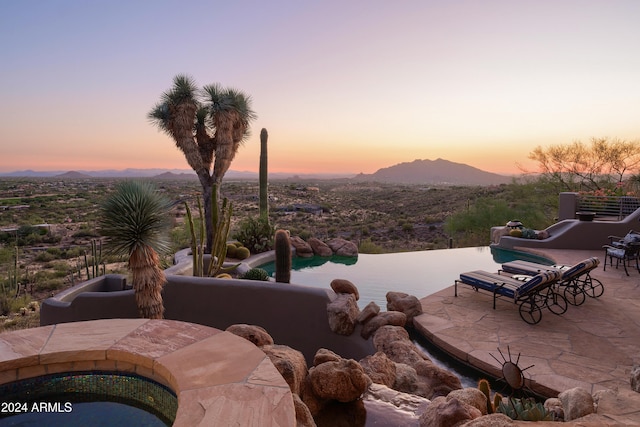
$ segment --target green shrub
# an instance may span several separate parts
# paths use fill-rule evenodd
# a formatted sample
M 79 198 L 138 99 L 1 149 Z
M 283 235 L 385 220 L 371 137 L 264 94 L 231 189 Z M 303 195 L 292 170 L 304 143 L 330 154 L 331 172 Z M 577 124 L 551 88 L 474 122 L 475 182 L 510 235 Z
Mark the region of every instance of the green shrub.
M 369 238 L 368 238 L 364 240 L 359 243 L 358 248 L 359 253 L 368 254 L 375 254 L 384 253 L 384 249 L 380 246 L 376 244 Z
M 267 271 L 263 269 L 259 268 L 252 268 L 244 274 L 241 278 L 244 279 L 262 281 L 268 281 L 269 277 L 269 275 Z
M 259 253 L 268 251 L 273 249 L 273 238 L 275 231 L 275 227 L 271 225 L 268 219 L 248 217 L 239 224 L 239 230 L 232 237 L 242 243 L 243 246 L 249 249 L 251 253 Z

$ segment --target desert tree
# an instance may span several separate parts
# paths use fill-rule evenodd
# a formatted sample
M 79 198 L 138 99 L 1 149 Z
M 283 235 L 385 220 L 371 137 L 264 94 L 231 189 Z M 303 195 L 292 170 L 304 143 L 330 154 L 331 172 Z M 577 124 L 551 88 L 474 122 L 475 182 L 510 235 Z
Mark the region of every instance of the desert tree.
M 145 318 L 158 319 L 163 317 L 162 289 L 166 280 L 164 273 L 160 266 L 159 254 L 167 253 L 171 247 L 168 233 L 172 203 L 165 198 L 150 184 L 136 181 L 126 181 L 117 185 L 114 191 L 102 204 L 99 225 L 100 234 L 105 237 L 107 246 L 113 253 L 128 256 L 128 266 L 132 274 L 132 279 L 136 302 L 140 315 Z
M 592 138 L 588 145 L 577 140 L 569 144 L 557 144 L 544 147 L 538 146 L 529 154 L 528 158 L 536 162 L 543 178 L 558 185 L 564 190 L 571 191 L 586 190 L 590 191 L 611 188 L 639 170 L 640 166 L 640 142 L 603 138 Z
M 217 84 L 207 85 L 199 89 L 190 77 L 183 75 L 176 75 L 173 81 L 173 87 L 162 94 L 161 99 L 148 114 L 150 120 L 173 139 L 178 149 L 182 151 L 189 165 L 196 173 L 202 187 L 205 213 L 206 243 L 206 251 L 210 252 L 215 226 L 212 219 L 212 189 L 214 184 L 220 189 L 223 178 L 240 147 L 250 134 L 250 123 L 257 117 L 251 108 L 251 98 L 242 92 L 232 88 L 224 88 Z

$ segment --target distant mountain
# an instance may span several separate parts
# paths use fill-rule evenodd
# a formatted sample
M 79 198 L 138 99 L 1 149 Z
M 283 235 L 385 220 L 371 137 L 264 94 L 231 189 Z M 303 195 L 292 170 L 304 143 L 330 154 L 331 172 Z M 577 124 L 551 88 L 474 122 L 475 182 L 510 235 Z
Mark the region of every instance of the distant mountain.
M 473 185 L 492 185 L 511 182 L 510 177 L 484 171 L 468 165 L 449 161 L 440 158 L 435 160 L 415 160 L 380 169 L 372 174 L 359 174 L 353 179 L 357 181 L 374 181 L 392 183 L 415 184 Z
M 56 178 L 69 179 L 77 179 L 92 178 L 91 176 L 84 173 L 79 172 L 75 171 L 71 171 L 64 173 L 53 176 Z

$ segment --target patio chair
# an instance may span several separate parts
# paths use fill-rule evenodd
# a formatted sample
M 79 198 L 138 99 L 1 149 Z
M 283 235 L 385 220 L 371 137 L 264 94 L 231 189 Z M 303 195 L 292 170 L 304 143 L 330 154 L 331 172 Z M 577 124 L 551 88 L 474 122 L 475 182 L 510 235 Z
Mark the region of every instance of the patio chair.
M 554 265 L 550 266 L 527 261 L 519 260 L 509 262 L 502 264 L 502 270 L 509 273 L 514 274 L 534 275 L 541 272 L 554 271 L 560 272 L 561 276 L 557 284 L 564 287 L 564 296 L 568 303 L 576 306 L 582 304 L 586 300 L 586 296 L 596 298 L 602 295 L 604 291 L 604 287 L 600 280 L 592 277 L 590 273 L 593 270 L 599 265 L 600 261 L 597 257 L 591 257 L 577 263 L 573 266 L 559 265 Z
M 626 274 L 629 277 L 627 266 L 628 261 L 635 261 L 636 268 L 640 273 L 640 267 L 638 259 L 640 255 L 640 234 L 632 230 L 624 237 L 614 236 L 609 236 L 610 244 L 602 246 L 605 250 L 605 261 L 602 269 L 606 272 L 607 258 L 609 259 L 609 264 L 613 266 L 613 259 L 616 258 L 616 267 L 617 269 L 621 261 Z
M 512 299 L 515 304 L 519 305 L 519 314 L 524 321 L 530 324 L 536 324 L 540 321 L 542 316 L 541 309 L 545 307 L 555 314 L 563 314 L 567 309 L 567 302 L 564 296 L 555 292 L 552 286 L 560 279 L 560 273 L 556 271 L 541 272 L 531 277 L 524 277 L 519 280 L 515 277 L 478 270 L 460 274 L 460 278 L 454 283 L 454 294 L 457 298 L 457 290 L 458 284 L 464 284 L 470 286 L 476 291 L 483 290 L 493 293 L 493 308 L 496 309 L 496 300 L 500 297 L 506 297 Z

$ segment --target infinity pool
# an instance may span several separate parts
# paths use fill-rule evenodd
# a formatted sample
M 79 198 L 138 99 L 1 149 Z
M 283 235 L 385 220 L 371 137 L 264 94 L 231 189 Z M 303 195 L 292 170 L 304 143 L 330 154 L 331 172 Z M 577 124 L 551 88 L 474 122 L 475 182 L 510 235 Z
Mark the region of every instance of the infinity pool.
M 382 310 L 386 309 L 386 292 L 391 291 L 399 291 L 422 298 L 453 285 L 455 279 L 459 278 L 460 273 L 475 270 L 497 271 L 502 263 L 520 259 L 551 265 L 552 261 L 532 254 L 497 248 L 483 247 L 465 248 L 382 254 L 361 254 L 356 258 L 336 257 L 324 258 L 320 257 L 304 258 L 294 257 L 291 278 L 291 283 L 319 287 L 329 287 L 333 279 L 347 279 L 356 285 L 360 294 L 359 305 L 361 309 L 373 300 Z M 273 262 L 261 266 L 272 276 L 275 277 L 275 265 Z

